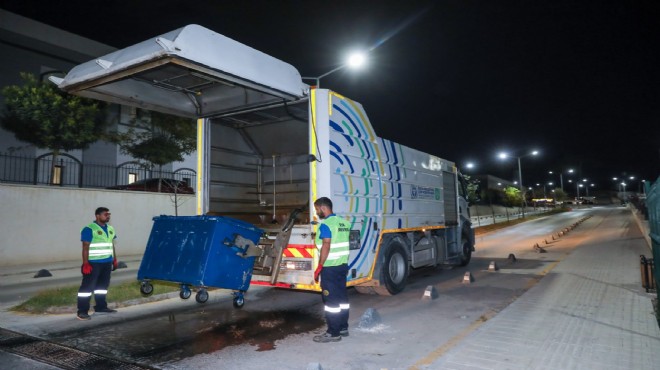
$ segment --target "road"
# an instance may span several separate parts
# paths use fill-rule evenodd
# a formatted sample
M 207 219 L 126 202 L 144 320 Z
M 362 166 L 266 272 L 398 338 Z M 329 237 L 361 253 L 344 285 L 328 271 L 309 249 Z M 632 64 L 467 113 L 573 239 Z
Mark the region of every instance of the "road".
M 319 344 L 312 341 L 313 334 L 324 330 L 320 297 L 312 293 L 260 288 L 251 288 L 246 298 L 246 306 L 241 310 L 233 309 L 229 292 L 221 290 L 211 292 L 211 299 L 204 305 L 176 299 L 124 308 L 115 315 L 94 316 L 92 322 L 78 322 L 72 315 L 41 317 L 29 321 L 16 319 L 4 321 L 2 327 L 36 336 L 87 352 L 97 353 L 127 362 L 168 369 L 305 369 L 311 364 L 320 364 L 323 369 L 396 369 L 415 368 L 439 356 L 462 340 L 468 332 L 494 316 L 535 284 L 563 258 L 575 248 L 587 243 L 597 235 L 608 233 L 615 239 L 636 229 L 628 210 L 618 207 L 596 207 L 541 218 L 479 237 L 472 262 L 466 268 L 424 268 L 413 272 L 405 291 L 394 297 L 360 295 L 351 288 L 349 297 L 351 305 L 350 336 L 337 343 Z M 380 324 L 369 327 L 359 327 L 360 317 L 369 308 L 375 309 L 383 320 Z M 565 236 L 553 241 L 552 236 L 587 216 L 591 216 Z M 423 292 L 430 285 L 438 291 L 438 299 L 423 299 Z M 618 230 L 604 229 L 600 225 L 607 219 L 610 225 L 618 225 Z M 474 282 L 464 282 L 465 272 L 471 272 Z M 487 271 L 491 261 L 498 265 L 499 271 Z M 547 253 L 538 253 L 534 246 L 537 242 Z M 508 257 L 515 254 L 515 262 Z

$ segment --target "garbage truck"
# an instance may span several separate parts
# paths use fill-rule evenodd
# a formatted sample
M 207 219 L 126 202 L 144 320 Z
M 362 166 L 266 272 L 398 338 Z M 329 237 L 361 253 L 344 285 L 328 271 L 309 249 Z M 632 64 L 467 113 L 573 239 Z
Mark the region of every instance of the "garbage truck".
M 254 259 L 251 284 L 308 291 L 320 291 L 320 285 L 314 281 L 313 274 L 318 262 L 318 252 L 313 242 L 319 221 L 312 203 L 321 196 L 331 198 L 336 215 L 351 223 L 348 284 L 362 293 L 393 295 L 404 290 L 410 270 L 431 266 L 469 264 L 475 242 L 466 195 L 466 185 L 454 162 L 379 137 L 362 104 L 337 92 L 305 84 L 299 72 L 291 65 L 201 26 L 189 25 L 74 67 L 65 77 L 50 79 L 64 91 L 86 97 L 196 119 L 197 127 L 197 214 L 201 217 L 216 216 L 231 217 L 251 224 L 264 231 L 249 253 Z

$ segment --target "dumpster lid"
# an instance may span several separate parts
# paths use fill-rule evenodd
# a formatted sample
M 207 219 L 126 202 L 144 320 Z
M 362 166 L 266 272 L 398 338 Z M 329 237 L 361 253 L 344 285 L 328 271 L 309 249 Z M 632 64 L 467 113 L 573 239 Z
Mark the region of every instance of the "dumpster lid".
M 50 78 L 61 90 L 85 97 L 193 118 L 216 116 L 236 110 L 267 105 L 277 102 L 298 100 L 307 94 L 309 86 L 303 83 L 299 72 L 291 65 L 215 32 L 197 25 L 189 25 L 76 66 L 63 78 Z

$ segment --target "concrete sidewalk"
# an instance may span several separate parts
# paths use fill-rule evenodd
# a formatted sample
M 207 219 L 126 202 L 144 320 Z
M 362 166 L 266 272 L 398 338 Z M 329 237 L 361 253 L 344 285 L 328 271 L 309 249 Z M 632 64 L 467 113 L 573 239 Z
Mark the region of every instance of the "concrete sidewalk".
M 598 241 L 581 246 L 558 263 L 539 283 L 494 317 L 470 331 L 452 349 L 439 351 L 423 363 L 417 364 L 416 368 L 441 369 L 660 369 L 660 330 L 654 314 L 652 300 L 657 295 L 645 293 L 640 284 L 639 255 L 649 251 L 641 232 L 632 232 L 625 235 L 615 235 L 617 231 L 607 232 L 607 225 L 603 225 L 602 243 Z M 632 214 L 628 222 L 635 223 Z

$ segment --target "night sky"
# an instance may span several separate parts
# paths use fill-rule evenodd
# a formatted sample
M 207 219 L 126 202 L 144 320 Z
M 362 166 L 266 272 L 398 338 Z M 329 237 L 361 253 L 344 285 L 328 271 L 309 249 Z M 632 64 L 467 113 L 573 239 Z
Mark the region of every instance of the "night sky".
M 495 155 L 503 150 L 520 157 L 535 148 L 541 152 L 540 156 L 522 158 L 524 184 L 559 180 L 546 172 L 573 168 L 600 189 L 616 189 L 612 177 L 630 176 L 655 180 L 660 174 L 660 2 L 656 1 L 425 1 L 244 1 L 171 0 L 146 1 L 0 0 L 1 8 L 121 49 L 130 45 L 189 24 L 199 24 L 294 65 L 303 76 L 318 76 L 338 66 L 349 49 L 371 49 L 368 67 L 360 71 L 341 70 L 321 80 L 321 84 L 363 104 L 378 135 L 456 162 L 462 169 L 469 160 L 478 166 L 472 173 L 491 174 L 512 180 L 517 167 L 515 160 L 501 161 Z

